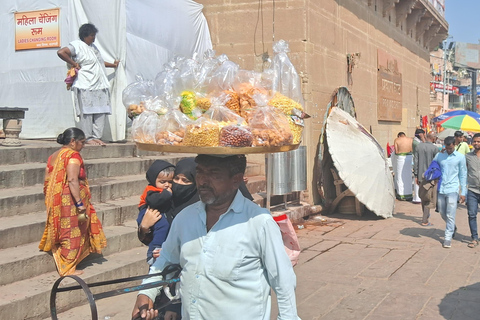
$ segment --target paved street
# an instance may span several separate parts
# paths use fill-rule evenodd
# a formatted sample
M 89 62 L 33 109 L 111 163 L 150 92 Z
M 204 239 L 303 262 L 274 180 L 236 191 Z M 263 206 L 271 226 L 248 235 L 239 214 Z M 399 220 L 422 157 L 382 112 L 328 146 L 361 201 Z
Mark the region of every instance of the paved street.
M 431 218 L 434 227 L 421 227 L 421 205 L 397 201 L 395 218 L 383 220 L 371 215 L 360 217 L 352 215 L 335 215 L 326 217 L 326 223 L 312 218 L 303 224 L 304 228 L 297 231 L 303 251 L 299 263 L 295 268 L 297 276 L 297 297 L 299 316 L 303 319 L 448 319 L 464 320 L 480 318 L 480 247 L 473 249 L 468 248 L 469 232 L 466 210 L 463 205 L 457 212 L 458 231 L 450 249 L 442 248 L 444 223 L 437 212 Z M 98 301 L 99 319 L 128 319 L 133 304 L 135 293 Z M 80 307 L 61 315 L 60 319 L 88 319 L 87 308 Z

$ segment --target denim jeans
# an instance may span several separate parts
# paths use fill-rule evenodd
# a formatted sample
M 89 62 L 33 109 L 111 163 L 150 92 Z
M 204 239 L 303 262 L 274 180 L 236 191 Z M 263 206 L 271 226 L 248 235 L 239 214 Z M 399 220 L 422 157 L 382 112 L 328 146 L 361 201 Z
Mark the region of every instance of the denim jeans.
M 476 219 L 478 210 L 478 205 L 480 201 L 480 194 L 468 190 L 467 195 L 467 206 L 469 222 L 470 232 L 471 230 L 471 236 L 473 240 L 478 240 L 477 221 Z
M 458 192 L 445 194 L 439 193 L 438 196 L 438 208 L 440 212 L 442 218 L 446 223 L 445 235 L 444 240 L 451 240 L 454 232 L 455 226 L 455 218 L 457 206 Z

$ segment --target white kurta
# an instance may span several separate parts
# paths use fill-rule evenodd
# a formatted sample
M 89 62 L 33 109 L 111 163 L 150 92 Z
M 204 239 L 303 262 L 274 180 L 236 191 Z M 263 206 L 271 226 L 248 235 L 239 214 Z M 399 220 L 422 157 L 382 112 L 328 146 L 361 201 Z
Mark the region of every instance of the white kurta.
M 78 75 L 73 84 L 72 89 L 75 94 L 75 104 L 77 116 L 81 114 L 95 114 L 102 113 L 111 114 L 110 94 L 109 89 L 110 85 L 106 73 L 104 61 L 98 49 L 94 44 L 88 45 L 84 42 L 80 40 L 70 41 L 69 47 L 74 61 L 80 64 L 81 68 L 78 73 Z

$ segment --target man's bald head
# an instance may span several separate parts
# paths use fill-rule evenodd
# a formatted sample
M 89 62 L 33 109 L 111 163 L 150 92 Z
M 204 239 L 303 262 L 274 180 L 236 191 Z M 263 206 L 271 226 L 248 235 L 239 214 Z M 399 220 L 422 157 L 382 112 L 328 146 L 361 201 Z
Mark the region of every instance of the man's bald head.
M 432 142 L 432 143 L 436 141 L 436 135 L 433 133 L 428 133 L 427 136 L 426 135 L 428 141 Z

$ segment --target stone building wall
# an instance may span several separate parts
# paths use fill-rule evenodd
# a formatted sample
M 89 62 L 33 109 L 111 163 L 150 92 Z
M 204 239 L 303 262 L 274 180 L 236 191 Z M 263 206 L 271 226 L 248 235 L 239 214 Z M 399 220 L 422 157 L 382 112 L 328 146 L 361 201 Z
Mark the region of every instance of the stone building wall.
M 359 122 L 372 132 L 381 145 L 385 147 L 387 142 L 392 143 L 398 131 L 404 131 L 411 137 L 420 120 L 420 115 L 429 115 L 429 87 L 430 75 L 429 52 L 421 36 L 416 37 L 414 29 L 408 36 L 403 30 L 403 23 L 399 27 L 390 13 L 384 17 L 382 13 L 383 2 L 379 0 L 290 0 L 283 1 L 232 0 L 199 0 L 204 6 L 204 13 L 208 21 L 213 45 L 218 54 L 225 53 L 242 68 L 260 71 L 267 65 L 262 62 L 262 54 L 265 50 L 272 57 L 272 38 L 288 40 L 290 47 L 290 57 L 302 79 L 302 88 L 306 104 L 306 110 L 312 117 L 306 121 L 303 142 L 307 147 L 307 166 L 309 187 L 308 196 L 310 202 L 318 202 L 313 169 L 315 162 L 318 142 L 327 106 L 335 89 L 343 85 L 349 89 L 353 97 Z M 379 121 L 377 117 L 377 53 L 379 49 L 397 60 L 399 71 L 402 75 L 402 101 L 401 122 Z M 347 71 L 347 57 L 349 53 L 361 53 L 349 79 Z

